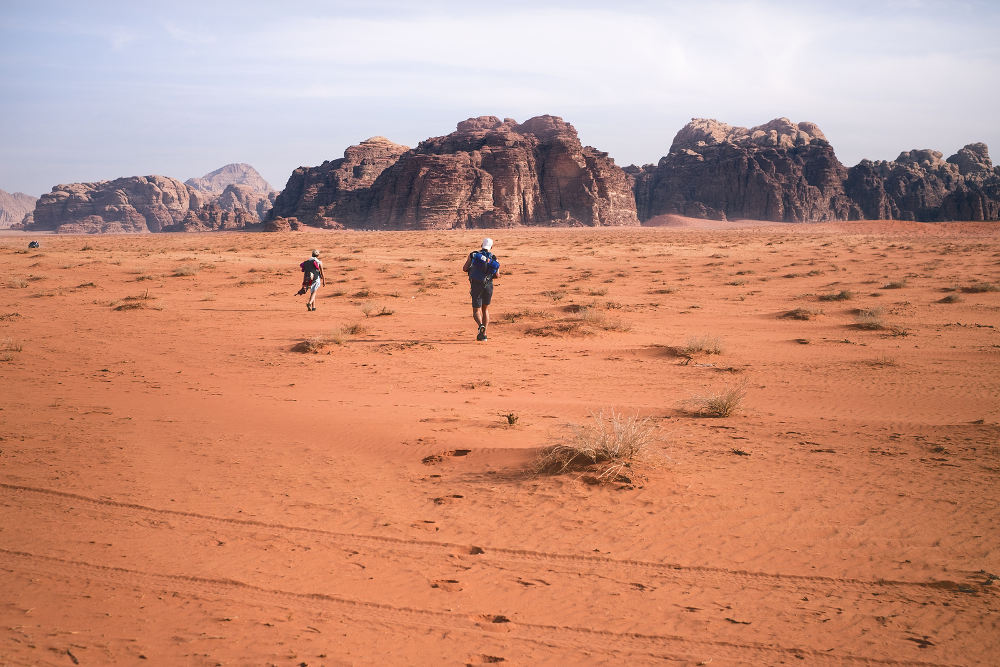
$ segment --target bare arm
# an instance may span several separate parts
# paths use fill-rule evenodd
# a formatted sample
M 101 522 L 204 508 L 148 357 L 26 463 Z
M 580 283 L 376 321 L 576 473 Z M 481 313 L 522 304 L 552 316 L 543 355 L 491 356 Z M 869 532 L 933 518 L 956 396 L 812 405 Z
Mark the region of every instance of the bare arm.
M 467 273 L 469 272 L 471 266 L 472 260 L 472 258 L 471 253 L 467 258 L 464 265 L 462 270 Z

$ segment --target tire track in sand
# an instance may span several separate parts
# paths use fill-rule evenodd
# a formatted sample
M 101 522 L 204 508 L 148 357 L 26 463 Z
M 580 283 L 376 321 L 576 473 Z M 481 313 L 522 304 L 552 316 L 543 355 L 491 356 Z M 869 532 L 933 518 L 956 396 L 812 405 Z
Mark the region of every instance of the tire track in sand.
M 692 638 L 679 635 L 617 632 L 592 628 L 521 622 L 488 615 L 429 610 L 355 599 L 321 593 L 300 593 L 263 587 L 236 580 L 149 572 L 117 566 L 97 564 L 0 548 L 0 556 L 4 569 L 25 571 L 36 576 L 66 577 L 81 572 L 110 583 L 154 590 L 164 589 L 194 598 L 238 597 L 244 602 L 280 607 L 290 603 L 315 612 L 334 611 L 362 622 L 378 622 L 479 634 L 494 633 L 500 623 L 509 638 L 524 642 L 586 647 L 595 652 L 606 645 L 608 654 L 626 652 L 675 659 L 711 648 L 713 656 L 728 660 L 772 662 L 777 657 L 807 660 L 811 664 L 863 663 L 868 664 L 937 666 L 944 664 L 909 660 L 901 661 L 846 654 L 831 655 L 821 650 Z

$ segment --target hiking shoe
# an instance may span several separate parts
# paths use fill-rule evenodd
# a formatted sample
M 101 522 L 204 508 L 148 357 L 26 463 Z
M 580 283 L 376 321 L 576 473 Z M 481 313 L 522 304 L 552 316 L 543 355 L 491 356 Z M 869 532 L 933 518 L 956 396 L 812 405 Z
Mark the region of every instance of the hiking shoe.
M 483 341 L 487 340 L 486 332 L 486 328 L 484 325 L 480 325 L 477 336 L 477 341 Z

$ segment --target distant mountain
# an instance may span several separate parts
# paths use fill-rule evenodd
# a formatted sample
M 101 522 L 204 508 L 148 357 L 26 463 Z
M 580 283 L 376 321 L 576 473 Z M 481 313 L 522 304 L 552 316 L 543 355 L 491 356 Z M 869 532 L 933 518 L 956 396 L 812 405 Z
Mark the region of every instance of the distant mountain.
M 131 233 L 253 229 L 270 211 L 277 193 L 248 165 L 227 165 L 190 185 L 173 178 L 158 175 L 125 177 L 109 181 L 57 185 L 35 203 L 33 219 L 26 229 L 67 233 Z
M 185 181 L 186 185 L 199 191 L 215 195 L 221 195 L 228 185 L 248 186 L 252 191 L 261 192 L 270 192 L 274 190 L 251 165 L 243 163 L 233 163 L 220 168 L 200 178 L 191 178 Z
M 35 205 L 37 198 L 20 192 L 10 193 L 0 189 L 0 229 L 7 229 L 15 225 L 19 225 L 26 216 L 34 210 Z

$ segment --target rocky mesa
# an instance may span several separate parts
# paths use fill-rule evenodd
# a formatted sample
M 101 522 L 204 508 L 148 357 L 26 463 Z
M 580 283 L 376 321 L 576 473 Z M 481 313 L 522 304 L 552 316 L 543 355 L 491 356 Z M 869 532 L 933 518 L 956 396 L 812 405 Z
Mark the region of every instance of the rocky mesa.
M 279 229 L 283 218 L 314 226 L 387 229 L 439 229 L 557 225 L 578 226 L 639 225 L 628 177 L 607 154 L 581 143 L 573 126 L 557 117 L 544 115 L 519 123 L 513 119 L 484 116 L 460 122 L 452 134 L 427 139 L 411 150 L 377 136 L 347 150 L 342 159 L 295 171 L 276 201 L 271 218 Z
M 25 227 L 30 230 L 70 233 L 128 233 L 241 229 L 257 225 L 270 210 L 276 194 L 250 165 L 230 165 L 197 180 L 193 186 L 172 178 L 158 175 L 129 177 L 93 183 L 75 183 L 56 186 L 36 202 L 32 222 Z M 225 182 L 226 176 L 219 173 L 237 177 L 241 182 Z
M 993 167 L 985 143 L 970 144 L 945 161 L 940 152 L 929 150 L 905 151 L 894 161 L 864 161 L 848 169 L 837 158 L 830 143 L 815 124 L 779 118 L 752 128 L 735 127 L 710 119 L 694 119 L 677 133 L 668 154 L 655 165 L 625 168 L 632 182 L 639 218 L 646 223 L 665 213 L 720 220 L 735 218 L 788 222 L 870 219 L 895 219 L 931 222 L 950 220 L 996 220 L 1000 215 L 1000 170 Z

